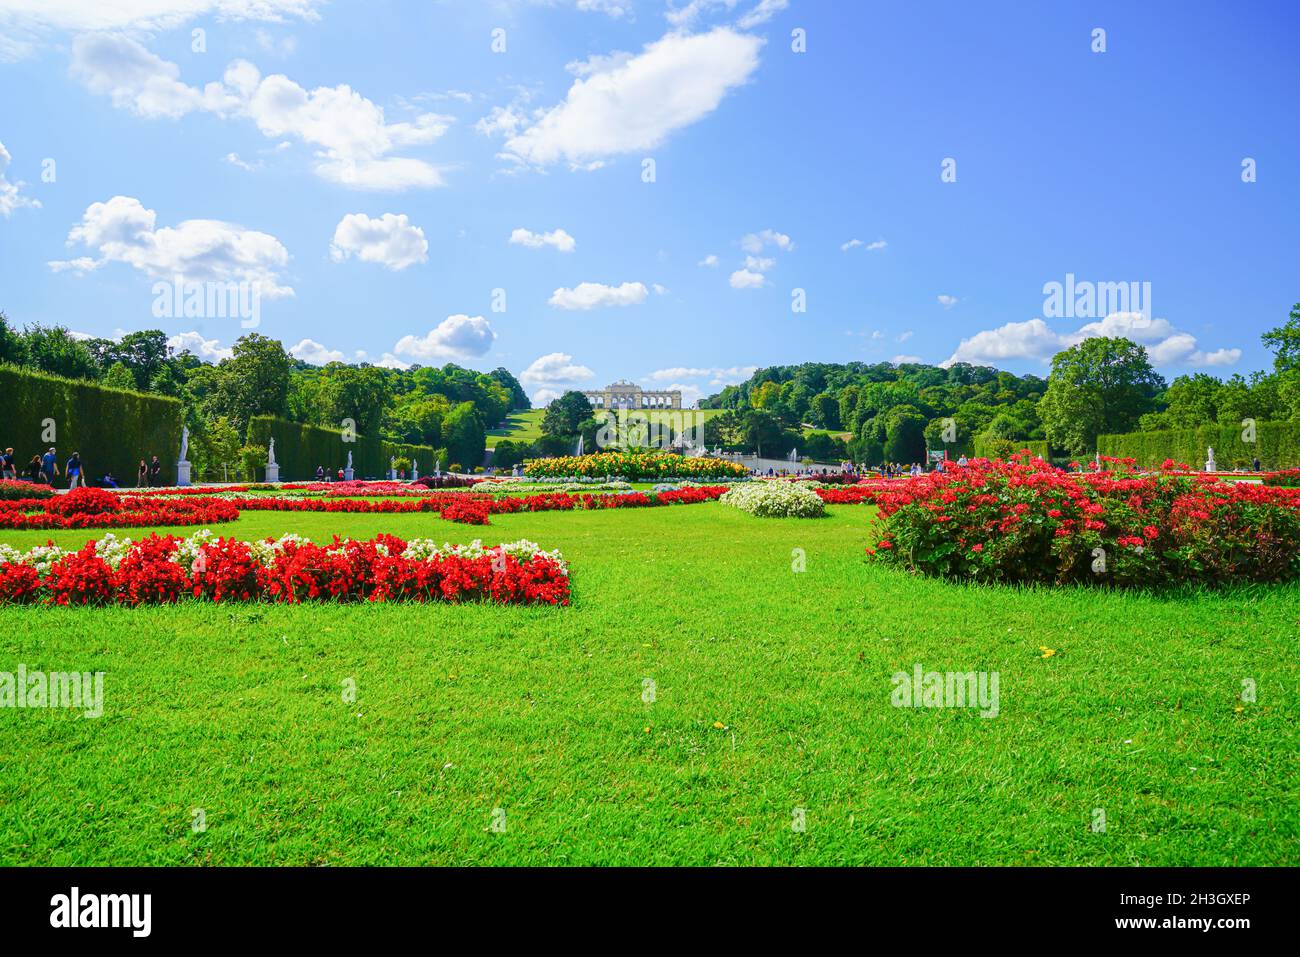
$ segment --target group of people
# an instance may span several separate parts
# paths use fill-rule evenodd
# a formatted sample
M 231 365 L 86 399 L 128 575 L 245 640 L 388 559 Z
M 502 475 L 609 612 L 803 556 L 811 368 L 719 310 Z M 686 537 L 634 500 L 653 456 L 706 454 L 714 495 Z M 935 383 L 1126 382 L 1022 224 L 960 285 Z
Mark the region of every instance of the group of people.
M 315 474 L 316 482 L 332 482 L 336 480 L 334 475 L 329 471 L 325 469 L 323 465 L 318 465 Z M 337 481 L 345 481 L 345 471 L 342 466 L 337 469 Z
M 35 454 L 21 469 L 12 448 L 5 448 L 0 457 L 0 479 L 11 480 L 25 480 L 33 483 L 55 486 L 60 478 L 66 478 L 69 490 L 88 485 L 87 469 L 78 451 L 73 452 L 60 470 L 56 448 L 51 446 L 44 454 Z M 140 487 L 161 485 L 162 466 L 156 454 L 148 461 L 140 459 L 136 484 Z M 119 483 L 110 470 L 99 480 L 98 485 L 104 488 L 119 488 Z

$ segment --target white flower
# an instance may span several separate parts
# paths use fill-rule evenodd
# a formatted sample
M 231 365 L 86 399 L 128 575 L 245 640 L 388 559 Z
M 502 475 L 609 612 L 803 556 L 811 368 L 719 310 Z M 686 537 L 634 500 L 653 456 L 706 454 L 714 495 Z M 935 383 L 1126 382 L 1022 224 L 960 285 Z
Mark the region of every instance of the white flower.
M 824 503 L 816 492 L 798 483 L 778 481 L 761 481 L 738 485 L 724 493 L 718 501 L 759 517 L 818 517 L 826 515 Z

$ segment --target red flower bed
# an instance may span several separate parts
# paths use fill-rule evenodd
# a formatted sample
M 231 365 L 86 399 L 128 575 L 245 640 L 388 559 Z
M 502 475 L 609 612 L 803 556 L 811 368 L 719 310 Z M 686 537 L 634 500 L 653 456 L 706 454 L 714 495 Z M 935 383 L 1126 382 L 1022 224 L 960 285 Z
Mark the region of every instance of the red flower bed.
M 25 481 L 9 480 L 0 480 L 0 500 L 35 499 L 43 499 L 53 497 L 56 492 L 49 486 Z
M 190 598 L 217 602 L 266 600 L 294 604 L 309 601 L 487 601 L 505 604 L 569 604 L 568 567 L 556 553 L 545 553 L 527 541 L 485 549 L 478 545 L 433 547 L 428 543 L 409 543 L 388 534 L 366 541 L 338 540 L 324 545 L 290 539 L 253 545 L 230 538 L 208 539 L 153 535 L 139 542 L 116 542 L 100 557 L 95 540 L 52 560 L 43 577 L 32 560 L 0 559 L 0 605 L 41 601 L 56 605 L 159 604 Z
M 201 525 L 231 521 L 238 517 L 239 510 L 232 502 L 213 498 L 173 499 L 143 495 L 123 495 L 102 489 L 78 488 L 63 495 L 45 499 L 24 499 L 0 502 L 0 529 L 58 529 Z
M 1143 587 L 1188 582 L 1214 585 L 1242 581 L 1274 582 L 1300 577 L 1300 490 L 1279 489 L 1170 472 L 1138 474 L 1130 461 L 1110 462 L 1119 469 L 1076 473 L 1060 471 L 1039 460 L 1024 464 L 1015 456 L 1011 463 L 977 461 L 968 468 L 955 468 L 894 483 L 876 492 L 882 534 L 871 554 L 880 561 L 936 576 L 1017 582 L 1068 582 Z
M 1300 487 L 1300 467 L 1265 474 L 1262 484 L 1272 487 Z

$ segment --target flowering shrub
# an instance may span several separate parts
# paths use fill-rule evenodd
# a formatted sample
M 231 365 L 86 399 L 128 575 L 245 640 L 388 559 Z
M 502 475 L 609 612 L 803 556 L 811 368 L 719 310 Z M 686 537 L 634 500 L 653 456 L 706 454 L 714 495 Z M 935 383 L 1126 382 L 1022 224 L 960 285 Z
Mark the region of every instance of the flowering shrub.
M 733 487 L 720 497 L 720 502 L 759 517 L 797 517 L 802 518 L 823 517 L 826 513 L 823 501 L 817 492 L 802 484 L 779 481 L 761 481 Z
M 230 501 L 209 497 L 184 499 L 141 495 L 124 495 L 100 489 L 78 488 L 64 495 L 41 499 L 0 500 L 0 529 L 96 528 L 210 524 L 231 521 L 238 517 L 239 511 Z
M 1137 473 L 1128 462 L 1111 461 L 1118 468 L 1069 474 L 1038 460 L 1027 464 L 1014 457 L 1012 463 L 977 461 L 970 466 L 899 481 L 874 492 L 879 507 L 880 537 L 871 553 L 876 560 L 932 575 L 990 581 L 1080 583 L 1143 587 L 1188 582 L 1215 585 L 1242 581 L 1275 582 L 1300 577 L 1300 490 L 1270 488 L 1175 472 Z
M 749 474 L 744 466 L 723 459 L 685 457 L 660 451 L 610 451 L 576 457 L 570 456 L 529 460 L 524 469 L 525 475 L 532 478 L 618 476 L 631 481 L 658 480 L 665 478 L 741 478 Z
M 63 605 L 85 605 L 115 602 L 128 605 L 168 603 L 190 598 L 220 602 L 265 600 L 289 603 L 309 601 L 482 600 L 499 603 L 568 605 L 569 597 L 568 567 L 559 553 L 542 551 L 536 544 L 523 540 L 486 549 L 479 540 L 467 545 L 438 544 L 430 540 L 405 541 L 389 534 L 365 541 L 337 539 L 321 546 L 294 535 L 252 543 L 216 537 L 206 528 L 187 538 L 154 535 L 137 542 L 108 535 L 77 550 L 65 552 L 55 546 L 40 546 L 25 552 L 0 545 L 0 605 L 38 601 Z
M 31 482 L 11 480 L 0 480 L 0 501 L 23 499 L 43 499 L 53 497 L 55 493 L 54 489 L 49 486 Z
M 1263 479 L 1263 485 L 1274 487 L 1300 487 L 1300 467 L 1266 474 Z

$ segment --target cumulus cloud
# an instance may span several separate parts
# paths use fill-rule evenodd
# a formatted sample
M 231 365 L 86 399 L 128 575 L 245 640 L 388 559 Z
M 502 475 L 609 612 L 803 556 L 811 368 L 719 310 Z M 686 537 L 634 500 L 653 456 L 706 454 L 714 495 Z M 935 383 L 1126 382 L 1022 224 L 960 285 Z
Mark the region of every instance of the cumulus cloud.
M 508 243 L 520 245 L 530 248 L 541 248 L 545 246 L 550 246 L 562 252 L 572 252 L 576 247 L 576 240 L 563 229 L 559 228 L 543 233 L 536 233 L 521 227 L 513 230 Z
M 601 307 L 624 306 L 643 303 L 648 295 L 648 288 L 641 282 L 625 282 L 616 287 L 592 282 L 584 282 L 571 289 L 557 288 L 547 302 L 554 307 L 570 310 L 588 310 Z
M 902 354 L 893 357 L 892 362 L 897 365 L 921 363 L 922 359 L 918 356 Z
M 371 218 L 362 213 L 346 214 L 337 225 L 330 248 L 331 258 L 338 263 L 354 255 L 363 262 L 378 263 L 393 271 L 398 271 L 427 260 L 428 243 L 422 229 L 411 224 L 405 214 L 384 213 L 380 218 Z
M 215 363 L 233 356 L 233 349 L 221 347 L 217 339 L 208 339 L 196 331 L 189 331 L 168 337 L 167 346 L 175 352 L 188 351 L 203 361 Z
M 710 254 L 696 264 L 701 267 L 714 268 L 719 265 L 719 257 L 715 254 Z
M 72 71 L 92 92 L 109 96 L 115 105 L 147 118 L 178 118 L 193 112 L 208 112 L 224 118 L 239 117 L 252 120 L 266 138 L 297 139 L 315 150 L 315 173 L 326 180 L 355 189 L 393 190 L 444 185 L 442 170 L 424 160 L 392 154 L 401 149 L 430 144 L 444 134 L 453 118 L 435 113 L 418 114 L 408 121 L 389 123 L 382 108 L 344 84 L 307 90 L 282 74 L 263 76 L 254 64 L 240 59 L 229 64 L 221 80 L 210 82 L 200 89 L 183 83 L 178 66 L 153 54 L 132 37 L 110 34 L 84 34 L 73 41 Z
M 887 242 L 882 239 L 868 243 L 862 240 L 854 238 L 846 242 L 841 245 L 841 251 L 846 252 L 859 247 L 863 247 L 867 251 L 876 251 L 887 247 Z
M 528 123 L 512 111 L 496 112 L 478 128 L 507 133 L 503 154 L 538 168 L 564 162 L 583 169 L 612 156 L 656 148 L 675 132 L 694 123 L 715 110 L 730 91 L 746 83 L 758 65 L 762 39 L 724 27 L 701 34 L 670 33 L 645 47 L 639 55 L 619 54 L 592 58 L 569 68 L 577 75 L 564 100 L 554 107 L 537 112 Z
M 68 246 L 83 245 L 98 254 L 98 260 L 87 257 L 48 263 L 54 271 L 73 269 L 83 272 L 111 263 L 125 263 L 155 279 L 170 280 L 178 278 L 186 282 L 237 282 L 250 284 L 265 298 L 294 296 L 293 288 L 283 283 L 280 273 L 288 265 L 289 253 L 275 236 L 223 221 L 202 219 L 186 220 L 173 227 L 156 227 L 157 214 L 134 197 L 116 196 L 105 202 L 96 202 L 87 208 L 81 221 L 69 231 Z
M 448 317 L 423 336 L 406 335 L 394 345 L 393 352 L 396 356 L 403 356 L 422 361 L 442 361 L 480 358 L 488 352 L 497 335 L 483 316 L 471 317 L 461 314 Z
M 766 281 L 763 274 L 749 269 L 740 269 L 735 271 L 730 275 L 729 282 L 732 288 L 739 289 L 760 288 L 765 285 Z
M 331 350 L 320 343 L 307 337 L 288 349 L 289 354 L 298 359 L 313 365 L 322 366 L 332 362 L 345 362 L 345 355 L 341 351 Z
M 740 241 L 741 246 L 747 253 L 756 254 L 761 253 L 766 247 L 771 246 L 783 251 L 790 251 L 794 249 L 794 244 L 789 236 L 768 228 L 759 232 L 746 234 Z
M 576 362 L 571 354 L 555 352 L 538 357 L 518 376 L 520 383 L 526 386 L 558 386 L 589 381 L 595 377 L 595 373 L 589 368 Z
M 6 178 L 6 172 L 12 157 L 0 141 L 0 216 L 8 218 L 14 210 L 24 207 L 39 208 L 41 204 L 38 200 L 21 194 L 20 190 L 25 184 L 21 182 L 10 183 Z
M 1024 359 L 1048 362 L 1057 353 L 1092 337 L 1123 337 L 1145 346 L 1153 364 L 1168 366 L 1218 366 L 1235 364 L 1241 356 L 1240 349 L 1223 349 L 1207 352 L 1200 349 L 1195 336 L 1178 330 L 1165 319 L 1144 317 L 1140 312 L 1111 313 L 1102 320 L 1088 323 L 1073 332 L 1057 333 L 1040 318 L 1006 324 L 995 329 L 984 330 L 961 342 L 951 357 L 940 365 L 945 367 L 957 362 L 997 364 L 1006 360 Z
M 788 8 L 789 0 L 761 0 L 758 4 L 736 22 L 741 29 L 748 29 L 766 22 L 778 13 Z
M 946 309 L 951 307 L 959 301 L 957 297 L 945 294 L 941 294 L 936 297 L 936 301 Z

